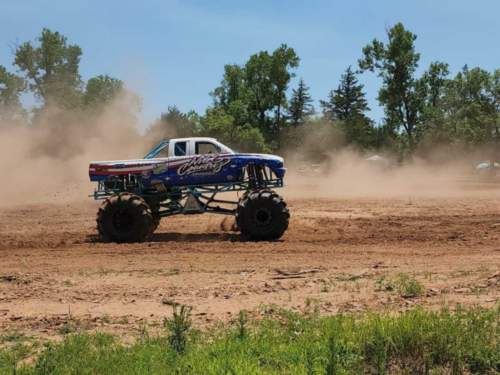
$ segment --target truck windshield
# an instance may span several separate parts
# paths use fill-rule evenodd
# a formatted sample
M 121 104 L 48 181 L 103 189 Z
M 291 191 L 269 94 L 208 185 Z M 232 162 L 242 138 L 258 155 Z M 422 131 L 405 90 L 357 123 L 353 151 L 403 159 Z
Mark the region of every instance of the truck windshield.
M 163 141 L 150 151 L 143 159 L 149 159 L 153 158 L 164 150 L 168 148 L 169 142 L 170 141 Z

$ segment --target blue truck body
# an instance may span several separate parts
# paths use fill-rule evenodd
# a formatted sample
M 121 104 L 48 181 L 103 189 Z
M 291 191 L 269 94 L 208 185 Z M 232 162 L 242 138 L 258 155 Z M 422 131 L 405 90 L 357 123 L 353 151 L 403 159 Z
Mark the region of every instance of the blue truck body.
M 243 153 L 238 153 L 222 145 L 213 143 L 222 152 L 215 154 L 189 154 L 178 156 L 174 151 L 167 157 L 156 157 L 169 145 L 169 141 L 164 141 L 157 146 L 142 159 L 95 162 L 90 163 L 89 173 L 91 181 L 102 181 L 107 179 L 111 176 L 134 175 L 139 178 L 142 186 L 147 187 L 162 185 L 166 187 L 208 184 L 226 184 L 241 182 L 243 177 L 242 170 L 251 163 L 265 166 L 279 179 L 283 179 L 286 172 L 282 157 L 271 155 Z M 217 141 L 209 138 L 200 138 L 204 144 Z M 195 143 L 198 138 L 191 138 Z

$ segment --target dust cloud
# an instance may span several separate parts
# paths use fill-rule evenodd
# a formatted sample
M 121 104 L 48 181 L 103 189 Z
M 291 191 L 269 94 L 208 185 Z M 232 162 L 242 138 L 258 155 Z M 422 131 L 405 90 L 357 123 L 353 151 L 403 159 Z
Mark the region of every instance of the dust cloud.
M 0 128 L 0 173 L 2 177 L 0 187 L 0 207 L 37 203 L 67 202 L 89 200 L 88 195 L 92 193 L 95 186 L 88 178 L 89 161 L 135 158 L 142 157 L 145 149 L 143 138 L 135 128 L 136 120 L 131 112 L 115 106 L 109 106 L 97 113 L 80 113 L 76 110 L 69 111 L 56 108 L 44 109 L 43 117 L 37 121 L 37 125 L 11 126 L 3 123 Z
M 320 163 L 303 163 L 299 155 L 292 156 L 287 164 L 288 170 L 285 180 L 287 196 L 296 198 L 303 197 L 336 198 L 377 197 L 385 198 L 392 197 L 405 197 L 410 199 L 415 196 L 438 197 L 469 195 L 481 195 L 488 194 L 488 190 L 495 188 L 493 184 L 479 183 L 478 177 L 474 172 L 474 162 L 467 158 L 437 164 L 429 161 L 415 158 L 411 162 L 397 163 L 389 159 L 374 161 L 366 161 L 376 153 L 362 153 L 351 150 L 343 150 L 337 153 L 331 154 Z

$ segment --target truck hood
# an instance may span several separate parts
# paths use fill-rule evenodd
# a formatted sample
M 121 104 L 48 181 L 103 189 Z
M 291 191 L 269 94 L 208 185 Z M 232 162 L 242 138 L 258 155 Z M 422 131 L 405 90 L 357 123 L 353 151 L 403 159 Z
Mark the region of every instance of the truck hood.
M 237 156 L 247 157 L 259 159 L 264 160 L 273 160 L 284 163 L 284 159 L 282 157 L 275 155 L 266 154 L 248 153 L 238 153 Z

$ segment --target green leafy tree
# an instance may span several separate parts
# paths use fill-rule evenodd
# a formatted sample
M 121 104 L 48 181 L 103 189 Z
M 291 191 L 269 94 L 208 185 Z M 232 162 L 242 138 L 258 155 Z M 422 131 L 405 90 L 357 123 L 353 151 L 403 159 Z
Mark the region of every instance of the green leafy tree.
M 490 77 L 490 81 L 488 87 L 488 92 L 492 101 L 493 106 L 496 112 L 500 114 L 500 69 L 496 69 Z
M 295 73 L 291 73 L 290 70 L 298 67 L 300 59 L 296 54 L 293 48 L 288 47 L 286 44 L 282 44 L 279 48 L 274 51 L 270 60 L 269 79 L 272 84 L 273 90 L 273 106 L 275 109 L 275 126 L 277 142 L 277 148 L 281 149 L 281 133 L 284 126 L 284 120 L 282 115 L 283 107 L 287 104 L 286 93 L 291 78 L 295 77 Z
M 487 94 L 491 103 L 492 133 L 493 143 L 491 147 L 491 156 L 490 160 L 493 162 L 496 162 L 500 160 L 500 150 L 499 146 L 500 140 L 500 70 L 496 69 L 490 76 L 489 82 L 487 86 Z M 491 173 L 494 173 L 493 169 L 491 169 Z
M 388 41 L 387 45 L 375 39 L 372 43 L 363 48 L 363 58 L 358 61 L 361 72 L 368 70 L 373 72 L 378 70 L 378 74 L 383 80 L 383 86 L 379 91 L 378 100 L 385 108 L 386 120 L 389 125 L 398 128 L 402 126 L 406 132 L 410 154 L 415 150 L 415 132 L 420 123 L 420 116 L 423 104 L 422 94 L 418 89 L 417 81 L 414 76 L 421 55 L 415 52 L 414 41 L 418 37 L 406 29 L 399 23 L 387 32 Z
M 232 65 L 226 65 L 224 68 L 224 74 L 220 86 L 209 94 L 212 98 L 214 107 L 222 107 L 226 110 L 232 102 L 239 100 L 242 101 L 246 101 L 247 97 L 247 88 L 245 82 L 245 68 L 234 64 Z
M 400 147 L 402 143 L 401 136 L 392 125 L 384 123 L 374 128 L 373 127 L 371 139 L 372 145 L 375 149 L 379 150 L 383 150 L 396 156 L 402 154 Z
M 444 91 L 447 81 L 448 83 L 449 67 L 448 63 L 436 62 L 432 62 L 429 69 L 425 72 L 420 80 L 420 84 L 423 85 L 425 89 L 426 99 L 425 107 L 433 110 L 442 109 L 442 104 L 444 96 Z
M 475 68 L 470 70 L 466 65 L 446 87 L 445 106 L 450 126 L 449 128 L 454 138 L 462 140 L 467 146 L 469 150 L 488 142 L 492 141 L 498 134 L 495 126 L 498 116 L 498 112 L 494 104 L 495 101 L 491 91 L 491 87 L 492 78 L 489 72 L 479 68 Z
M 487 93 L 489 98 L 491 102 L 493 122 L 494 131 L 493 134 L 497 144 L 500 140 L 500 69 L 496 69 L 490 76 L 489 82 L 487 88 Z
M 108 105 L 114 106 L 132 111 L 141 109 L 142 101 L 138 94 L 132 93 L 125 89 L 123 81 L 106 75 L 99 75 L 99 76 L 89 79 L 86 86 L 86 89 L 83 95 L 83 103 L 86 108 L 97 109 L 101 109 Z
M 24 73 L 29 82 L 29 89 L 34 93 L 36 98 L 43 102 L 45 106 L 52 104 L 67 108 L 75 108 L 80 106 L 83 85 L 79 71 L 79 66 L 82 50 L 78 45 L 67 45 L 67 38 L 57 32 L 44 28 L 41 34 L 37 39 L 38 45 L 34 47 L 31 42 L 27 42 L 15 48 L 14 52 L 15 56 L 14 64 Z
M 147 128 L 145 136 L 149 143 L 156 144 L 164 140 L 178 137 L 180 138 L 193 136 L 198 120 L 198 115 L 193 110 L 186 113 L 181 112 L 176 106 L 169 106 L 166 112 L 162 113 L 159 119 Z
M 245 65 L 244 71 L 245 75 L 245 84 L 248 90 L 248 94 L 247 101 L 250 119 L 250 123 L 256 124 L 265 135 L 271 134 L 271 123 L 268 118 L 268 111 L 272 110 L 274 105 L 273 100 L 273 91 L 272 84 L 269 78 L 270 73 L 271 57 L 267 51 L 262 51 L 257 54 L 252 55 Z
M 422 99 L 422 106 L 420 120 L 422 125 L 417 128 L 416 137 L 422 155 L 428 154 L 435 145 L 454 141 L 448 140 L 447 119 L 448 114 L 447 112 L 446 93 L 449 86 L 449 69 L 448 64 L 434 61 L 416 84 L 417 90 L 421 93 Z
M 446 78 L 447 70 L 434 68 L 439 73 L 433 75 L 438 77 L 437 83 L 431 84 L 425 90 L 430 93 L 426 102 L 424 112 L 426 120 L 425 133 L 422 138 L 420 150 L 424 154 L 430 152 L 438 146 L 449 158 L 466 153 L 481 152 L 486 160 L 499 160 L 498 143 L 500 139 L 500 113 L 499 98 L 500 86 L 499 82 L 500 74 L 497 70 L 491 73 L 480 68 L 469 69 L 468 65 L 464 67 L 453 79 Z M 422 78 L 422 82 L 429 81 L 427 71 Z
M 216 138 L 223 143 L 239 151 L 264 152 L 268 151 L 264 141 L 264 137 L 258 128 L 253 127 L 247 122 L 248 118 L 248 114 L 244 104 L 240 101 L 234 101 L 229 106 L 227 111 L 223 108 L 211 108 L 207 109 L 206 114 L 200 119 L 199 124 L 195 132 L 197 136 L 206 136 Z
M 340 83 L 337 89 L 330 92 L 328 101 L 320 101 L 324 117 L 333 123 L 339 121 L 344 130 L 347 145 L 348 144 L 356 144 L 365 147 L 369 147 L 372 143 L 373 122 L 364 113 L 370 110 L 363 90 L 363 85 L 359 84 L 355 74 L 349 66 L 341 77 Z
M 293 89 L 292 94 L 287 111 L 287 115 L 292 125 L 296 126 L 305 123 L 315 114 L 315 110 L 312 104 L 313 101 L 309 92 L 310 87 L 306 86 L 302 78 L 301 78 L 298 85 L 297 89 Z
M 270 54 L 265 50 L 251 56 L 244 66 L 232 65 L 225 65 L 224 74 L 220 86 L 213 90 L 210 94 L 212 98 L 214 108 L 223 108 L 227 114 L 231 103 L 239 101 L 243 104 L 247 112 L 247 124 L 259 129 L 269 144 L 277 140 L 277 147 L 280 148 L 280 136 L 286 122 L 286 117 L 284 113 L 288 104 L 286 94 L 291 78 L 295 76 L 290 70 L 298 67 L 299 59 L 293 49 L 284 44 Z
M 0 65 L 0 127 L 4 124 L 24 123 L 27 118 L 27 112 L 22 106 L 20 100 L 20 94 L 26 90 L 26 84 L 23 78 L 11 73 L 7 72 L 6 68 Z

